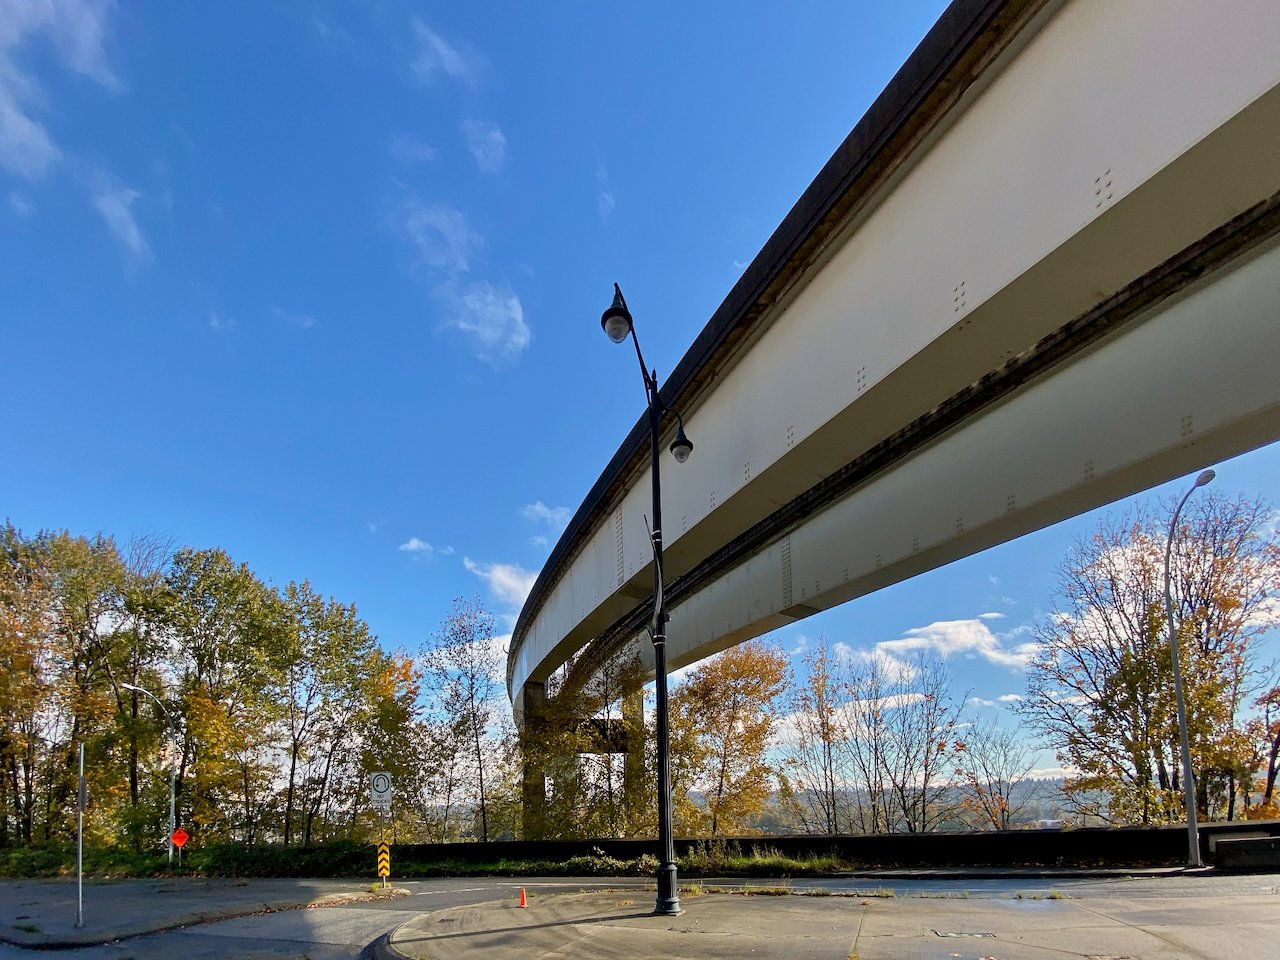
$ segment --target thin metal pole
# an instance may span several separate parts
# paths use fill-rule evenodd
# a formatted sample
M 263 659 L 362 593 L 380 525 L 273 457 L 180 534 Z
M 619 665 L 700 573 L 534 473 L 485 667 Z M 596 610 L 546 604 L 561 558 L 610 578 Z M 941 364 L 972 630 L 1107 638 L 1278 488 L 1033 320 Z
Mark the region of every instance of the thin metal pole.
M 176 736 L 171 728 L 170 776 L 169 781 L 170 791 L 169 802 L 168 847 L 168 863 L 172 865 L 175 847 L 173 837 L 176 830 L 176 775 L 178 762 Z
M 79 770 L 77 790 L 77 911 L 76 928 L 83 928 L 83 822 L 86 799 L 86 788 L 84 770 L 84 746 L 82 742 L 79 746 Z
M 1166 552 L 1164 568 L 1164 594 L 1168 634 L 1171 653 L 1181 757 L 1181 761 L 1188 834 L 1188 867 L 1195 868 L 1202 866 L 1198 836 L 1196 800 L 1192 769 L 1187 719 L 1176 627 L 1171 594 L 1171 555 L 1178 517 L 1183 507 L 1195 489 L 1212 480 L 1214 475 L 1212 471 L 1206 471 L 1199 476 L 1194 484 L 1181 498 L 1171 517 L 1166 545 Z
M 129 683 L 121 683 L 122 687 L 146 696 L 156 703 L 164 716 L 169 733 L 170 746 L 169 805 L 168 840 L 168 863 L 172 867 L 176 848 L 172 837 L 176 830 L 176 775 L 179 758 L 178 753 L 177 732 L 173 717 L 160 699 L 145 688 Z

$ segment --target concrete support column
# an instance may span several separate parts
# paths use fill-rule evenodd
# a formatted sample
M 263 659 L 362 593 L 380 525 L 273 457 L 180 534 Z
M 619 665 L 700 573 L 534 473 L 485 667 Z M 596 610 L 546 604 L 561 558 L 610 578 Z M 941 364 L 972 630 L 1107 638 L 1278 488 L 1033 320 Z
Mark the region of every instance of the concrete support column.
M 544 735 L 547 725 L 545 684 L 536 682 L 525 682 L 523 689 L 523 722 L 521 737 L 523 765 L 522 778 L 522 839 L 544 839 L 547 831 L 546 754 Z
M 635 833 L 643 822 L 647 805 L 645 799 L 645 737 L 643 688 L 622 699 L 622 712 L 625 746 L 623 762 L 623 787 L 624 817 L 629 833 Z

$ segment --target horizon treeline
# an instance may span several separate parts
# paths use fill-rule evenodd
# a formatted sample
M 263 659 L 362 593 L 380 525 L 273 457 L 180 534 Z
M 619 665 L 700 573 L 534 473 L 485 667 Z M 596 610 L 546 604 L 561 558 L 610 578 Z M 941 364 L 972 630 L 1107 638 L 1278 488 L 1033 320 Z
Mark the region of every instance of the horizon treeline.
M 273 586 L 219 549 L 192 549 L 152 536 L 126 542 L 54 531 L 26 535 L 6 521 L 0 537 L 0 848 L 65 843 L 75 835 L 78 747 L 85 747 L 87 842 L 153 853 L 165 847 L 172 776 L 179 824 L 197 841 L 309 845 L 334 840 L 428 842 L 517 837 L 528 823 L 547 838 L 642 837 L 655 834 L 654 726 L 635 649 L 571 687 L 572 663 L 550 678 L 547 720 L 522 738 L 514 728 L 502 678 L 506 660 L 492 615 L 477 598 L 456 600 L 414 653 L 383 651 L 354 606 L 320 596 L 306 580 Z M 878 833 L 1014 828 L 1049 815 L 1093 823 L 1168 823 L 1184 818 L 1162 573 L 1168 533 L 1161 510 L 1143 507 L 1104 521 L 1067 551 L 1046 616 L 1030 626 L 1021 695 L 1005 728 L 971 708 L 968 692 L 955 691 L 945 658 L 923 649 L 904 659 L 821 639 L 795 660 L 764 640 L 745 642 L 696 664 L 671 691 L 671 768 L 676 831 L 683 836 L 718 837 L 769 832 Z M 1205 818 L 1280 816 L 1280 685 L 1260 641 L 1280 623 L 1280 545 L 1275 510 L 1263 500 L 1209 494 L 1190 501 L 1171 550 L 1171 593 L 1186 690 L 1197 805 Z M 369 774 L 381 769 L 394 777 L 394 814 L 384 823 L 370 807 Z M 1033 760 L 1046 747 L 1068 771 L 1060 790 L 1033 786 Z M 545 772 L 547 800 L 542 811 L 522 811 L 525 760 Z
M 84 744 L 87 788 L 86 839 L 91 843 L 155 849 L 168 835 L 170 774 L 177 797 L 177 824 L 204 841 L 311 843 L 332 839 L 365 839 L 382 826 L 369 808 L 369 773 L 377 769 L 393 772 L 398 810 L 410 815 L 415 840 L 457 839 L 471 831 L 470 811 L 485 806 L 502 822 L 496 791 L 478 789 L 498 747 L 485 729 L 492 712 L 492 690 L 474 681 L 493 667 L 492 620 L 475 601 L 457 601 L 440 633 L 427 639 L 417 656 L 383 651 L 354 607 L 317 594 L 306 580 L 273 587 L 219 549 L 178 548 L 155 536 L 135 539 L 121 547 L 110 537 L 47 532 L 26 536 L 7 521 L 0 529 L 0 757 L 0 846 L 65 842 L 75 831 L 79 744 Z

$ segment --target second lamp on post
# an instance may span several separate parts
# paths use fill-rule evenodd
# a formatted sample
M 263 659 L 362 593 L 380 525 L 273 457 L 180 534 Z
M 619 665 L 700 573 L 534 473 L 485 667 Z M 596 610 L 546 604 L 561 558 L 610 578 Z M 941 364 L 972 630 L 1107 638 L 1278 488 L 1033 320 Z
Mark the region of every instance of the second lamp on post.
M 677 462 L 682 463 L 688 459 L 694 445 L 686 437 L 680 415 L 664 405 L 659 394 L 657 375 L 646 366 L 633 326 L 632 318 L 619 287 L 616 283 L 613 304 L 602 314 L 601 323 L 605 332 L 613 342 L 620 343 L 630 337 L 634 344 L 646 391 L 651 439 L 653 582 L 653 617 L 649 629 L 654 649 L 656 708 L 658 819 L 660 859 L 656 877 L 657 884 L 656 915 L 674 915 L 682 912 L 678 892 L 678 875 L 674 852 L 669 744 L 667 673 L 665 644 L 667 615 L 663 590 L 660 464 L 660 442 L 663 413 L 672 413 L 677 419 L 677 433 L 669 449 Z

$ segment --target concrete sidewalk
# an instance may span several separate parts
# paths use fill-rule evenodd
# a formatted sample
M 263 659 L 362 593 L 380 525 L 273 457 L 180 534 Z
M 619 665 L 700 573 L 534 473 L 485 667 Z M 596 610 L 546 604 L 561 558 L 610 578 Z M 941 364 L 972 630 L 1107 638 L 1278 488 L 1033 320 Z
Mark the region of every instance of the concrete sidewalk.
M 144 934 L 173 929 L 195 923 L 301 907 L 348 902 L 372 898 L 369 881 L 341 880 L 256 880 L 179 878 L 150 880 L 86 881 L 84 888 L 84 926 L 76 929 L 77 891 L 75 881 L 57 880 L 6 881 L 0 884 L 0 942 L 23 947 L 46 949 L 95 945 Z
M 409 921 L 373 946 L 377 960 L 434 960 L 555 958 L 559 960 L 634 960 L 688 958 L 703 960 L 893 960 L 963 958 L 974 960 L 1060 960 L 1064 957 L 1160 960 L 1258 960 L 1274 956 L 1280 937 L 1280 899 L 1273 895 L 1123 899 L 1006 899 L 747 896 L 718 893 L 684 898 L 685 913 L 677 917 L 653 917 L 651 892 L 553 894 L 530 899 L 527 909 L 508 901 L 445 909 Z
M 677 917 L 653 917 L 653 892 L 636 891 L 624 893 L 557 894 L 531 897 L 526 909 L 509 900 L 441 910 L 412 920 L 375 945 L 374 955 L 381 960 L 477 958 L 523 960 L 534 958 L 590 958 L 594 960 L 630 960 L 692 958 L 703 960 L 741 960 L 745 957 L 784 958 L 791 960 L 848 960 L 853 951 L 861 913 L 860 900 L 796 896 L 762 897 L 716 894 L 683 899 L 684 913 Z

